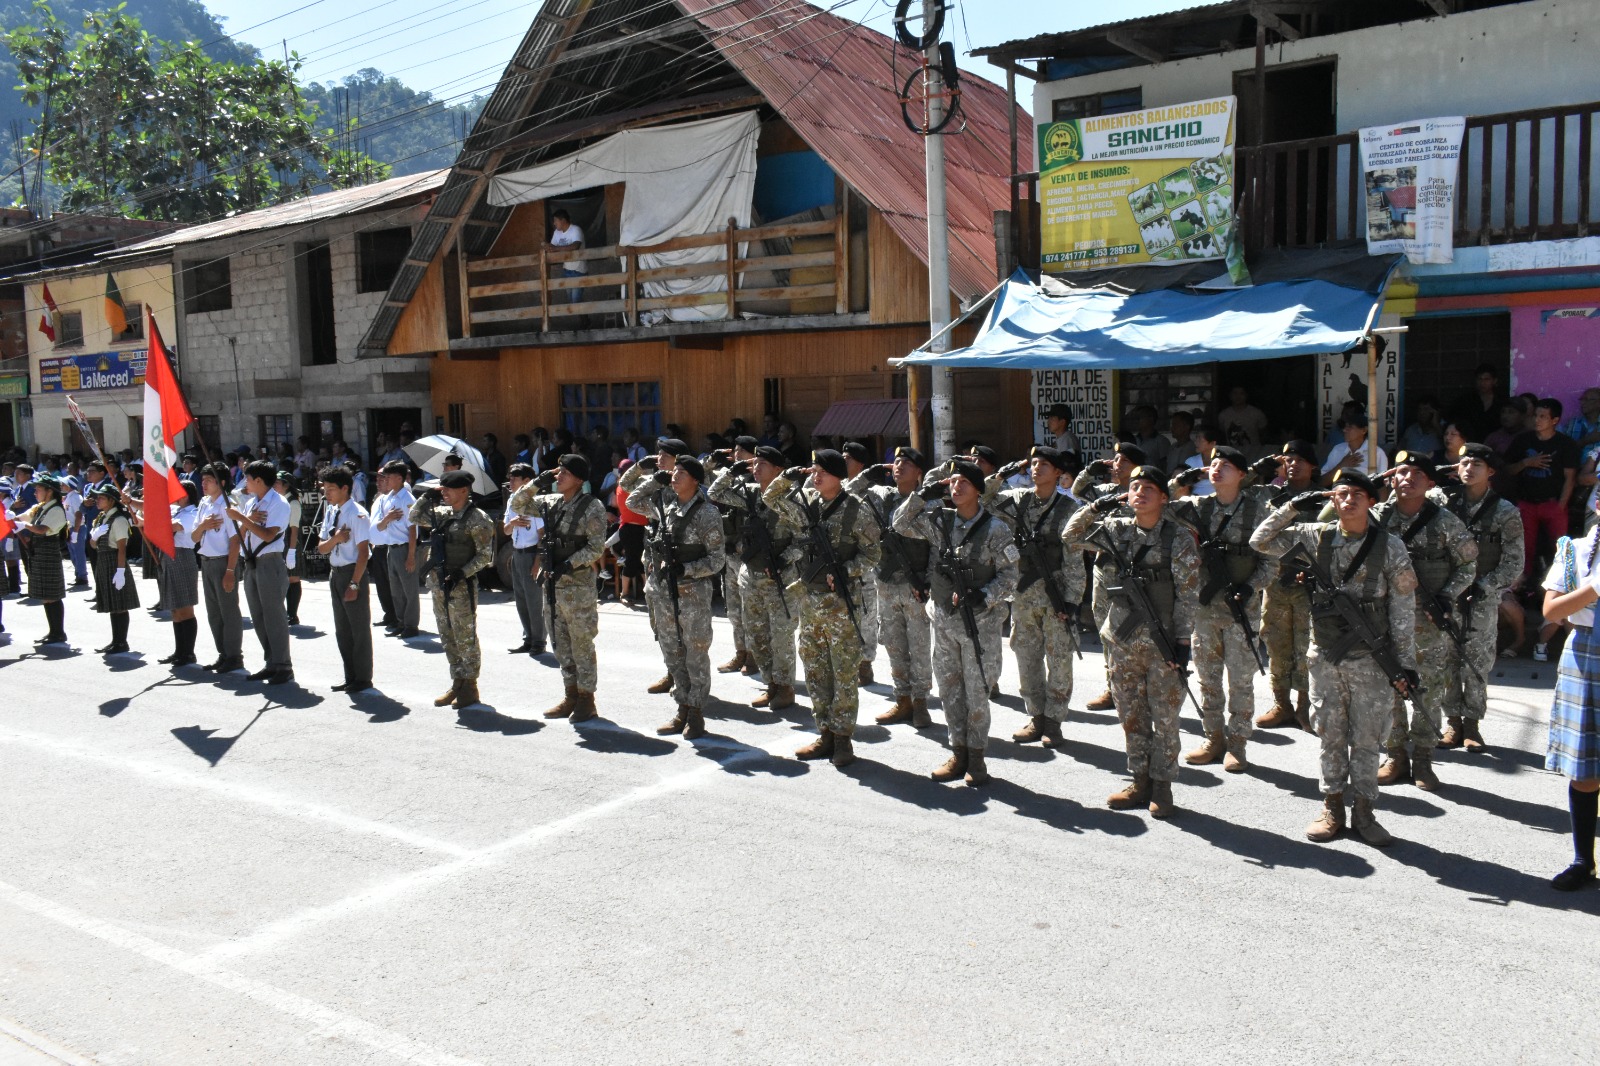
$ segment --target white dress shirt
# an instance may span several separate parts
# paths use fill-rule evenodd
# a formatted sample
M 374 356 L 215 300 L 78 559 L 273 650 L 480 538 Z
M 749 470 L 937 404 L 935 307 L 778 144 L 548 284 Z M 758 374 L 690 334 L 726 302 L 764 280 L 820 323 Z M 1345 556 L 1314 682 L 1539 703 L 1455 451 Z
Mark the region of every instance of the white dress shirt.
M 262 527 L 278 529 L 279 533 L 269 544 L 253 532 L 245 531 L 241 539 L 241 548 L 255 554 L 271 554 L 284 552 L 286 545 L 286 534 L 291 521 L 291 510 L 289 502 L 274 489 L 270 487 L 265 494 L 258 499 L 246 494 L 241 495 L 239 510 Z
M 192 535 L 199 518 L 198 507 L 189 505 L 185 502 L 182 506 L 172 505 L 172 516 L 171 521 L 180 527 L 180 531 L 174 538 L 176 548 L 194 548 Z
M 220 495 L 214 499 L 203 495 L 196 509 L 196 520 L 194 524 L 198 525 L 213 516 L 218 516 L 223 520 L 220 529 L 205 531 L 196 545 L 198 553 L 203 557 L 226 557 L 229 550 L 229 541 L 237 532 L 237 526 L 225 512 L 229 504 L 226 496 Z
M 1356 471 L 1368 475 L 1384 471 L 1390 466 L 1387 454 L 1380 446 L 1377 450 L 1377 466 L 1373 469 L 1368 467 L 1368 444 L 1364 442 L 1359 446 L 1358 461 L 1352 468 Z M 1327 460 L 1321 468 L 1321 473 L 1325 475 L 1339 467 L 1343 459 L 1350 454 L 1350 446 L 1342 440 L 1330 453 Z
M 380 494 L 374 502 L 371 512 L 371 526 L 370 543 L 374 546 L 406 546 L 409 542 L 411 525 L 408 512 L 416 500 L 409 486 L 403 485 L 392 493 Z M 385 528 L 379 528 L 378 523 L 389 514 L 397 511 L 399 516 Z
M 544 523 L 543 519 L 536 516 L 523 516 L 518 514 L 508 506 L 504 514 L 503 524 L 516 518 L 527 517 L 531 523 L 528 527 L 518 526 L 511 527 L 511 542 L 514 550 L 537 548 Z
M 326 540 L 340 529 L 350 529 L 350 537 L 334 547 L 328 557 L 331 567 L 354 565 L 358 560 L 358 545 L 370 542 L 370 524 L 366 509 L 352 499 L 336 507 L 325 506 L 319 540 Z

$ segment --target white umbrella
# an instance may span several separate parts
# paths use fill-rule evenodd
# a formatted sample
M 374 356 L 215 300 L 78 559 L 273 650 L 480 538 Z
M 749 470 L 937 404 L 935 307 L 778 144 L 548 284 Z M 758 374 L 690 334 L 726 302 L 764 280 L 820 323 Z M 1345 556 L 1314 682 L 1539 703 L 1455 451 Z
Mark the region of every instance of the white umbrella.
M 462 470 L 473 475 L 475 491 L 483 495 L 493 495 L 499 491 L 499 486 L 495 484 L 486 469 L 486 462 L 479 450 L 459 439 L 445 434 L 436 434 L 417 439 L 402 449 L 424 472 L 439 476 L 445 472 L 444 459 L 452 453 L 462 459 Z

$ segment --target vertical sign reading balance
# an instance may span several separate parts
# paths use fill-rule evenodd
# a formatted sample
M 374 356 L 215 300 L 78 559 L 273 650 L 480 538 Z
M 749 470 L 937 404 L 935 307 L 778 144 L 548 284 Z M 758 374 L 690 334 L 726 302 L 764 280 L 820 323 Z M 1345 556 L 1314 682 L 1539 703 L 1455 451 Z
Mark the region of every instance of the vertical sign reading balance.
M 1098 117 L 1053 122 L 1039 126 L 1042 264 L 1051 271 L 1103 268 L 1142 263 L 1169 264 L 1225 257 L 1234 238 L 1234 97 L 1227 97 Z

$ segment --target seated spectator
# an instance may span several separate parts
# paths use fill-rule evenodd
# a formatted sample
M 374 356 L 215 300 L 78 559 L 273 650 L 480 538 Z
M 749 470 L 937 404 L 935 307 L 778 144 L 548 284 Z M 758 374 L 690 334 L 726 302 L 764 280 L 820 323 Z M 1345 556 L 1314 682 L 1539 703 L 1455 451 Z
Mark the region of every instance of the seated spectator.
M 1321 468 L 1322 480 L 1325 485 L 1331 485 L 1338 469 L 1350 469 L 1363 474 L 1374 474 L 1388 469 L 1389 461 L 1387 454 L 1381 446 L 1376 449 L 1376 465 L 1369 465 L 1368 420 L 1365 410 L 1361 409 L 1341 420 L 1340 426 L 1343 440 L 1329 455 Z
M 1218 412 L 1216 423 L 1224 438 L 1224 443 L 1241 450 L 1249 457 L 1257 454 L 1269 427 L 1269 419 L 1261 409 L 1249 403 L 1248 390 L 1242 386 L 1234 386 L 1230 391 L 1230 406 Z
M 1499 426 L 1485 437 L 1482 442 L 1503 456 L 1508 451 L 1514 438 L 1523 431 L 1523 414 L 1519 405 L 1513 401 L 1507 401 L 1499 408 Z
M 1424 454 L 1438 460 L 1444 448 L 1443 434 L 1437 402 L 1431 397 L 1424 396 L 1417 399 L 1414 420 L 1403 432 L 1398 443 L 1398 449 L 1410 452 Z

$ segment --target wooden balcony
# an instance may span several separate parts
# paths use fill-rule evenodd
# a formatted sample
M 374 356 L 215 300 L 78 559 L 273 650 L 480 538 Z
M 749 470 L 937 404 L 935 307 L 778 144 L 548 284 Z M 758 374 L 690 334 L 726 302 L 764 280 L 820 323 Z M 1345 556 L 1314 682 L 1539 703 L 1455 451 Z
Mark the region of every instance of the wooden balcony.
M 452 347 L 476 347 L 501 339 L 538 333 L 605 332 L 611 340 L 619 329 L 647 336 L 654 329 L 670 332 L 669 311 L 686 308 L 716 308 L 726 329 L 751 320 L 802 318 L 813 324 L 819 316 L 851 316 L 847 219 L 843 212 L 836 219 L 742 228 L 732 221 L 718 232 L 683 237 L 647 247 L 610 246 L 466 260 L 460 281 L 466 296 L 460 340 Z M 639 255 L 710 248 L 705 262 L 645 267 Z M 674 294 L 646 293 L 647 283 L 712 278 L 712 291 Z M 567 276 L 565 263 L 584 262 L 587 273 Z M 715 330 L 717 321 L 699 324 Z
M 1469 118 L 1466 124 L 1456 188 L 1455 243 L 1456 247 L 1584 237 L 1596 231 L 1600 212 L 1600 144 L 1597 140 L 1600 102 Z M 1365 238 L 1367 205 L 1355 132 L 1342 135 L 1237 148 L 1239 213 L 1248 250 L 1311 247 Z

